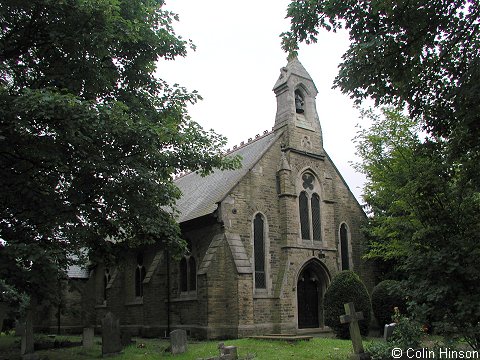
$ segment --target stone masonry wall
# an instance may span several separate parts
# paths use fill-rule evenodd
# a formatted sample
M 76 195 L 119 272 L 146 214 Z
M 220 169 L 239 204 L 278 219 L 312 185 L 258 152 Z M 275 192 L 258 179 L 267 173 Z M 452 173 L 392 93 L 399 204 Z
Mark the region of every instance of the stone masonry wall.
M 115 275 L 107 291 L 107 302 L 102 301 L 104 267 L 99 264 L 90 283 L 90 287 L 95 295 L 95 322 L 98 327 L 107 311 L 111 311 L 119 317 L 122 328 L 127 329 L 133 334 L 137 334 L 148 337 L 157 336 L 166 336 L 168 327 L 168 312 L 167 299 L 170 294 L 170 330 L 178 328 L 186 329 L 191 336 L 202 338 L 207 337 L 207 325 L 208 321 L 207 308 L 207 284 L 204 278 L 198 277 L 195 291 L 184 293 L 180 292 L 179 260 L 171 258 L 167 267 L 166 253 L 158 244 L 143 249 L 144 259 L 144 264 L 147 274 L 146 280 L 143 285 L 143 298 L 135 298 L 135 270 L 137 266 L 136 257 L 137 252 L 132 252 L 129 256 L 125 256 L 125 262 L 119 264 L 115 271 Z M 219 224 L 201 226 L 184 232 L 184 237 L 188 239 L 192 245 L 191 254 L 195 257 L 197 270 L 201 263 L 212 237 L 222 231 Z M 169 274 L 170 289 L 168 294 L 168 275 Z M 235 280 L 230 286 L 236 285 Z M 169 273 L 166 271 L 169 265 Z
M 280 171 L 282 160 L 282 146 L 286 143 L 281 136 L 234 189 L 228 194 L 228 202 L 222 203 L 222 218 L 227 232 L 239 234 L 252 264 L 254 263 L 253 248 L 253 231 L 252 222 L 256 213 L 260 212 L 265 216 L 266 236 L 266 253 L 267 287 L 266 291 L 254 289 L 253 279 L 248 287 L 244 282 L 239 298 L 240 302 L 249 301 L 248 292 L 253 299 L 253 310 L 254 326 L 248 325 L 248 319 L 242 329 L 243 334 L 257 334 L 279 331 L 298 332 L 296 285 L 299 273 L 306 262 L 314 260 L 323 263 L 325 278 L 324 289 L 330 280 L 340 269 L 339 250 L 339 229 L 342 222 L 347 224 L 350 232 L 351 246 L 351 255 L 353 268 L 369 286 L 371 278 L 367 268 L 361 258 L 363 236 L 359 228 L 366 217 L 327 155 L 313 157 L 306 153 L 295 151 L 285 151 L 285 157 L 291 170 Z M 299 179 L 305 170 L 314 174 L 319 184 L 319 192 L 321 203 L 322 241 L 301 240 L 299 223 L 298 196 L 301 190 Z M 279 176 L 281 194 L 277 194 L 277 176 Z M 284 133 L 292 142 L 298 138 Z M 325 257 L 319 260 L 320 250 Z

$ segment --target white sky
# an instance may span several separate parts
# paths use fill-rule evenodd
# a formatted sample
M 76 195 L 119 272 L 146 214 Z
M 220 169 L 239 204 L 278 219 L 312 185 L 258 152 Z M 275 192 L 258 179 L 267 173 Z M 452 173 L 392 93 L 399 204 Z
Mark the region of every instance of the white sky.
M 173 61 L 161 61 L 158 65 L 158 76 L 172 84 L 177 83 L 191 90 L 198 90 L 204 100 L 190 107 L 189 112 L 192 119 L 203 126 L 227 137 L 230 148 L 274 126 L 276 99 L 272 89 L 280 73 L 280 68 L 287 64 L 286 55 L 281 49 L 279 33 L 289 30 L 289 22 L 285 19 L 288 0 L 247 0 L 241 1 L 203 0 L 168 0 L 164 8 L 180 15 L 180 21 L 174 24 L 177 34 L 192 40 L 197 47 L 197 51 L 189 51 L 187 58 L 179 58 Z M 318 44 L 301 45 L 298 57 L 314 81 L 319 92 L 316 100 L 318 113 L 323 132 L 324 147 L 357 198 L 362 203 L 360 195 L 364 180 L 363 175 L 355 172 L 349 162 L 357 160 L 352 140 L 356 133 L 356 124 L 360 122 L 359 113 L 353 106 L 353 101 L 339 91 L 331 89 L 342 55 L 349 45 L 347 33 L 329 33 L 325 31 L 320 34 Z

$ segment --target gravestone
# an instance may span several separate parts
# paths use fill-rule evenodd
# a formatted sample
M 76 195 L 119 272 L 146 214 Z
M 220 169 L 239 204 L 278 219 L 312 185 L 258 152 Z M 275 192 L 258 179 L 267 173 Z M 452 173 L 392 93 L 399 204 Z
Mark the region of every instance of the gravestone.
M 364 351 L 358 320 L 363 320 L 363 313 L 355 311 L 354 303 L 350 302 L 343 305 L 346 313 L 345 315 L 340 316 L 340 321 L 342 324 L 349 323 L 349 328 L 350 336 L 352 341 L 354 352 L 351 356 L 351 360 L 365 360 L 370 359 L 370 356 L 366 353 Z
M 92 327 L 87 327 L 83 329 L 82 342 L 83 348 L 85 349 L 89 349 L 93 347 L 94 343 L 94 328 Z
M 390 324 L 385 324 L 384 329 L 384 340 L 387 341 L 388 341 L 391 336 L 392 336 L 394 329 L 397 324 L 396 323 L 392 323 Z
M 237 360 L 238 358 L 237 351 L 237 347 L 235 346 L 226 346 L 222 343 L 221 342 L 218 346 L 218 347 L 220 351 L 220 359 L 225 360 Z
M 112 354 L 120 353 L 122 349 L 121 343 L 119 319 L 118 319 L 109 311 L 102 320 L 102 355 L 105 356 Z
M 178 329 L 180 330 L 175 330 L 170 333 L 170 337 L 171 349 L 172 354 L 179 354 L 183 353 L 187 351 L 187 337 L 186 332 L 187 331 L 183 330 Z

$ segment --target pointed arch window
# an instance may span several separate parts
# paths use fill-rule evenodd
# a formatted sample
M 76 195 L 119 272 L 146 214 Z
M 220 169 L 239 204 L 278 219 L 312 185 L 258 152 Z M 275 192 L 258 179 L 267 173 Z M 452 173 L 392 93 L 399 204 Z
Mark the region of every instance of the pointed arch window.
M 349 254 L 348 233 L 348 229 L 345 223 L 342 223 L 341 227 L 340 228 L 340 240 L 341 262 L 341 266 L 342 270 L 348 270 L 350 269 L 349 262 Z
M 196 262 L 195 258 L 191 253 L 192 246 L 190 241 L 187 241 L 187 248 L 188 252 L 181 258 L 179 266 L 180 279 L 180 292 L 184 293 L 195 292 L 196 290 L 196 283 L 197 279 L 196 277 L 197 271 L 196 266 Z
M 106 301 L 107 299 L 107 287 L 111 279 L 111 276 L 109 268 L 105 268 L 104 270 L 103 287 L 103 300 Z
M 143 282 L 145 278 L 146 274 L 145 265 L 144 267 L 143 260 L 143 254 L 139 253 L 138 255 L 137 253 L 137 265 L 135 271 L 135 296 L 138 297 L 143 297 Z
M 300 221 L 301 229 L 301 233 L 302 239 L 310 239 L 310 223 L 309 218 L 308 199 L 307 195 L 305 191 L 300 192 L 299 201 Z
M 304 103 L 305 105 L 304 97 L 301 91 L 297 89 L 294 93 L 296 114 L 297 113 L 302 114 L 304 113 Z
M 317 193 L 313 193 L 311 199 L 312 224 L 313 240 L 317 240 L 317 241 L 321 240 L 321 233 L 320 202 L 320 198 Z
M 195 291 L 196 289 L 196 262 L 194 257 L 192 256 L 190 256 L 188 261 L 189 275 L 189 291 Z
M 261 214 L 257 214 L 254 219 L 254 255 L 255 277 L 255 289 L 266 289 L 265 257 L 265 237 L 264 220 Z
M 321 207 L 320 197 L 317 192 L 318 188 L 317 182 L 312 174 L 307 172 L 302 175 L 301 180 L 301 184 L 304 190 L 301 191 L 298 198 L 299 204 L 300 231 L 302 240 L 307 240 L 322 241 Z
M 183 257 L 180 261 L 180 288 L 181 292 L 185 292 L 188 291 L 188 279 L 187 281 L 188 275 L 188 267 L 186 257 Z

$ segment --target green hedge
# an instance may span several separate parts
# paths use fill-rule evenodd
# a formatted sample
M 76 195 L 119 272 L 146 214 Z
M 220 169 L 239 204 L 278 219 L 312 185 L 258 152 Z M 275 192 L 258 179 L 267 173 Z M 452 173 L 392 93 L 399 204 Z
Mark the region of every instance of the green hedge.
M 344 303 L 353 302 L 355 306 L 355 310 L 363 312 L 364 320 L 359 322 L 360 328 L 362 335 L 367 336 L 371 318 L 371 303 L 369 294 L 364 284 L 357 275 L 353 271 L 347 270 L 339 273 L 333 279 L 325 294 L 324 303 L 325 324 L 331 328 L 335 332 L 337 337 L 345 339 L 349 338 L 348 324 L 341 324 L 339 319 L 341 315 L 345 314 Z
M 405 296 L 399 285 L 400 285 L 399 281 L 393 280 L 384 280 L 375 286 L 372 292 L 372 309 L 379 326 L 383 330 L 384 325 L 392 322 L 392 316 L 394 313 L 394 308 L 397 306 L 402 314 L 406 314 L 406 305 Z

